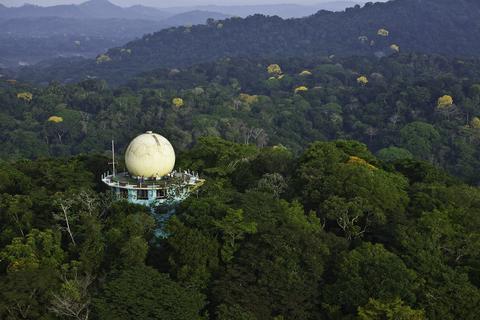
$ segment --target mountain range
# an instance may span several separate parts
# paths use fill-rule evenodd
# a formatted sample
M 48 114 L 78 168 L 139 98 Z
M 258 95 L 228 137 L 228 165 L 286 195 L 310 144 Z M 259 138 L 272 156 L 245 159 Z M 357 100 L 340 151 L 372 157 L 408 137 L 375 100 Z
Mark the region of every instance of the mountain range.
M 256 15 L 245 18 L 235 17 L 220 21 L 211 21 L 207 24 L 188 27 L 169 28 L 143 37 L 120 47 L 110 49 L 100 56 L 100 60 L 87 60 L 79 62 L 74 66 L 68 64 L 69 70 L 75 69 L 74 78 L 81 79 L 88 75 L 102 78 L 117 79 L 119 75 L 125 76 L 157 68 L 179 68 L 201 62 L 206 62 L 229 57 L 256 57 L 271 59 L 273 63 L 276 58 L 362 55 L 382 57 L 403 52 L 436 53 L 451 56 L 466 57 L 480 54 L 480 42 L 478 42 L 478 33 L 480 29 L 480 2 L 476 0 L 394 0 L 386 3 L 367 3 L 362 7 L 356 6 L 343 12 L 320 11 L 308 17 L 296 19 L 286 19 Z M 44 65 L 39 69 L 43 79 L 64 80 L 66 75 L 61 70 L 67 67 L 56 61 Z M 35 78 L 30 69 L 27 73 L 29 77 Z
M 91 0 L 78 5 L 71 4 L 67 5 L 60 5 L 44 7 L 30 4 L 26 4 L 20 7 L 12 7 L 0 6 L 0 18 L 8 19 L 15 18 L 50 17 L 56 17 L 82 19 L 88 18 L 107 19 L 117 18 L 118 19 L 131 19 L 154 20 L 161 20 L 172 15 L 155 8 L 145 7 L 140 5 L 124 8 L 116 5 L 106 0 Z
M 228 15 L 215 12 L 195 10 L 181 13 L 169 13 L 153 8 L 138 6 L 123 8 L 105 0 L 92 0 L 78 5 L 62 5 L 47 7 L 28 5 L 9 8 L 0 5 L 0 67 L 14 68 L 25 65 L 30 65 L 46 59 L 50 59 L 58 57 L 94 57 L 101 52 L 113 47 L 120 46 L 145 34 L 151 33 L 168 27 L 184 25 L 192 25 L 205 23 L 208 18 L 219 19 L 226 19 Z
M 280 5 L 246 6 L 208 6 L 176 7 L 160 9 L 153 7 L 138 5 L 127 7 L 122 7 L 105 0 L 90 0 L 78 5 L 58 5 L 46 7 L 28 4 L 18 7 L 7 7 L 0 4 L 0 67 L 16 68 L 60 57 L 79 57 L 92 58 L 112 47 L 119 47 L 130 41 L 151 33 L 173 26 L 185 26 L 203 24 L 209 19 L 220 20 L 235 16 L 246 16 L 257 13 L 287 17 L 306 16 L 313 14 L 320 9 L 343 10 L 347 7 L 355 5 L 355 2 L 345 1 L 329 2 L 314 6 L 305 6 L 290 4 Z
M 77 5 L 71 4 L 50 6 L 46 7 L 28 4 L 18 7 L 7 7 L 0 4 L 0 18 L 6 19 L 17 18 L 48 17 L 56 17 L 82 19 L 89 18 L 114 19 L 154 20 L 158 21 L 163 19 L 172 18 L 176 15 L 191 12 L 214 12 L 218 15 L 244 17 L 255 14 L 276 15 L 285 18 L 299 17 L 308 16 L 320 10 L 341 11 L 360 3 L 362 2 L 357 1 L 341 0 L 321 3 L 314 5 L 282 4 L 268 5 L 231 5 L 219 6 L 215 5 L 197 6 L 190 6 L 163 8 L 158 8 L 140 5 L 136 5 L 128 7 L 122 7 L 114 4 L 106 0 L 91 0 Z
M 304 5 L 284 3 L 285 4 L 265 5 L 206 5 L 190 7 L 181 7 L 161 8 L 161 10 L 171 13 L 180 13 L 186 10 L 197 10 L 218 12 L 232 16 L 245 17 L 256 14 L 262 14 L 272 16 L 276 15 L 283 18 L 298 18 L 311 15 L 321 10 L 334 11 L 341 11 L 359 4 L 363 4 L 365 1 L 332 1 L 328 2 L 324 2 L 313 5 Z

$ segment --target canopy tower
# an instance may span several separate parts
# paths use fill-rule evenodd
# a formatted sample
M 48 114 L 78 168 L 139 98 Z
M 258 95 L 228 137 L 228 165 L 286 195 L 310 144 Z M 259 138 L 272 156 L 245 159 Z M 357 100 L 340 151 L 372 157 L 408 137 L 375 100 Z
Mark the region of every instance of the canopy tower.
M 125 156 L 126 172 L 116 173 L 114 153 L 114 146 L 112 141 L 112 172 L 108 172 L 102 175 L 102 180 L 106 185 L 110 187 L 117 199 L 124 199 L 131 203 L 138 204 L 150 207 L 154 213 L 156 207 L 165 206 L 171 207 L 186 199 L 189 195 L 200 187 L 204 182 L 197 173 L 188 170 L 184 171 L 174 171 L 175 159 L 175 152 L 170 142 L 162 136 L 151 131 L 147 132 L 138 136 L 131 141 L 126 150 Z

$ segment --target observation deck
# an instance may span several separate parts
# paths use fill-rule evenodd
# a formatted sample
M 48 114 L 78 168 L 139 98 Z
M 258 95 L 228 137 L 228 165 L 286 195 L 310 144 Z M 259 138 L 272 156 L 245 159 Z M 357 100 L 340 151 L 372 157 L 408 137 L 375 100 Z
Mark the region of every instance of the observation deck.
M 132 177 L 129 173 L 125 172 L 114 174 L 108 172 L 102 175 L 101 180 L 108 186 L 109 186 L 118 199 L 124 199 L 132 203 L 155 207 L 162 204 L 169 205 L 173 205 L 186 199 L 191 193 L 195 191 L 204 184 L 205 180 L 199 178 L 198 173 L 187 171 L 180 172 L 178 171 L 173 171 L 167 175 L 160 178 L 150 179 L 146 179 L 139 177 Z

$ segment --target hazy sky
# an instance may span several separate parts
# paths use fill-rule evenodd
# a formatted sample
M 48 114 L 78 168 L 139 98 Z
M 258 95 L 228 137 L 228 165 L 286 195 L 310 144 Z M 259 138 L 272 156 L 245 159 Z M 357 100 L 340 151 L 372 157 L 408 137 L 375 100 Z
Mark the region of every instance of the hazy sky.
M 220 5 L 231 5 L 244 4 L 251 5 L 266 4 L 285 3 L 306 4 L 304 5 L 335 1 L 336 0 L 110 0 L 110 1 L 119 5 L 126 6 L 136 4 L 142 4 L 159 7 L 167 7 L 199 5 L 205 5 L 209 4 Z M 69 3 L 80 3 L 87 0 L 0 0 L 0 3 L 9 6 L 18 6 L 24 3 L 29 3 L 44 6 Z M 364 0 L 358 0 L 358 2 L 365 2 Z M 383 2 L 387 0 L 379 0 Z

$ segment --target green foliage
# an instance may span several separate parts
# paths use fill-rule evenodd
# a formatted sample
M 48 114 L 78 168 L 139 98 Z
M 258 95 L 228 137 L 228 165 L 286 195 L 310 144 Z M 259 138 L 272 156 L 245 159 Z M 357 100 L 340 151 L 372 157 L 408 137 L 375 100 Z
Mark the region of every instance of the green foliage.
M 171 252 L 169 256 L 169 262 L 171 266 L 171 271 L 175 276 L 175 278 L 186 286 L 204 289 L 208 284 L 213 272 L 218 268 L 219 261 L 218 257 L 219 245 L 216 239 L 211 238 L 203 234 L 198 229 L 191 229 L 187 227 L 177 219 L 173 218 L 169 223 L 168 228 L 169 233 L 168 242 Z
M 318 297 L 318 290 L 317 286 L 323 273 L 325 261 L 328 257 L 329 251 L 323 239 L 324 235 L 319 220 L 312 215 L 306 217 L 300 204 L 296 203 L 289 204 L 283 200 L 276 200 L 257 193 L 248 193 L 243 200 L 245 211 L 245 217 L 258 221 L 257 233 L 245 240 L 229 267 L 216 284 L 214 290 L 214 299 L 224 305 L 227 310 L 238 308 L 237 304 L 259 319 L 270 318 L 276 315 L 282 315 L 287 318 L 298 319 L 307 319 L 315 316 L 316 312 L 313 303 Z
M 115 46 L 97 58 L 98 62 L 109 61 L 97 64 L 94 59 L 80 61 L 73 64 L 70 60 L 57 62 L 54 67 L 35 70 L 44 80 L 83 79 L 92 74 L 116 79 L 161 67 L 184 67 L 192 64 L 233 57 L 271 58 L 261 65 L 264 80 L 266 73 L 276 76 L 289 68 L 276 57 L 325 56 L 359 56 L 382 57 L 397 53 L 398 46 L 390 47 L 396 43 L 401 44 L 402 52 L 438 53 L 459 57 L 477 56 L 480 52 L 480 47 L 477 42 L 478 14 L 479 4 L 474 1 L 462 1 L 454 3 L 447 1 L 424 0 L 420 2 L 408 1 L 377 3 L 369 3 L 363 7 L 357 6 L 347 9 L 345 13 L 321 11 L 300 19 L 283 19 L 277 16 L 268 16 L 257 14 L 243 18 L 233 17 L 217 23 L 201 24 L 190 27 L 166 28 L 151 34 L 147 34 L 122 46 Z M 307 68 L 314 69 L 307 65 L 295 71 L 295 75 Z M 461 24 L 465 21 L 472 21 L 472 25 L 466 28 Z M 448 25 L 443 19 L 436 18 L 450 16 Z M 420 25 L 416 22 L 427 20 L 428 24 Z M 32 68 L 23 74 L 30 77 Z M 124 30 L 131 30 L 135 26 L 128 26 Z M 73 68 L 77 72 L 67 72 Z M 99 48 L 107 47 L 102 43 Z M 45 73 L 50 75 L 45 79 Z M 147 30 L 153 26 L 147 26 Z
M 0 127 L 6 134 L 0 142 L 0 156 L 4 159 L 36 158 L 50 156 L 65 156 L 95 152 L 102 153 L 109 148 L 113 135 L 118 151 L 124 150 L 133 136 L 148 130 L 158 131 L 170 139 L 177 151 L 186 151 L 197 145 L 196 155 L 210 153 L 206 161 L 220 161 L 227 171 L 243 165 L 245 159 L 255 156 L 247 150 L 253 146 L 287 148 L 298 156 L 311 142 L 340 139 L 360 141 L 383 159 L 396 159 L 410 157 L 403 149 L 408 151 L 417 159 L 422 159 L 441 166 L 451 173 L 473 183 L 480 181 L 476 168 L 480 165 L 480 133 L 475 127 L 474 119 L 480 115 L 478 107 L 480 99 L 473 83 L 480 83 L 480 62 L 476 59 L 461 60 L 433 55 L 396 54 L 381 59 L 364 57 L 308 57 L 276 60 L 282 67 L 282 78 L 268 81 L 266 67 L 273 62 L 256 57 L 248 59 L 232 58 L 176 70 L 170 68 L 153 70 L 148 65 L 148 73 L 136 76 L 121 87 L 109 88 L 104 80 L 87 80 L 66 85 L 52 84 L 44 88 L 37 88 L 21 83 L 15 85 L 1 84 L 0 103 L 4 107 L 0 113 Z M 441 110 L 437 109 L 437 101 L 446 91 L 455 99 L 455 104 Z M 195 156 L 179 164 L 184 168 L 202 169 L 202 163 L 194 163 Z M 233 142 L 249 146 L 238 146 L 232 155 L 222 154 L 222 148 Z M 29 103 L 17 99 L 15 95 L 25 91 L 32 92 L 35 98 Z M 355 82 L 359 75 L 365 75 L 369 81 L 367 86 L 360 86 Z M 182 107 L 172 107 L 172 101 L 180 96 L 184 103 Z M 64 120 L 58 123 L 47 121 L 53 114 Z M 312 70 L 312 76 L 300 76 L 301 70 Z M 299 94 L 293 93 L 299 86 L 310 89 Z M 117 62 L 111 61 L 101 65 L 104 69 Z M 248 181 L 241 188 L 251 188 L 253 181 Z M 233 158 L 237 151 L 242 157 Z M 412 65 L 416 66 L 416 72 L 411 71 Z M 369 162 L 369 158 L 357 156 Z M 68 78 L 73 74 L 69 69 Z M 229 174 L 218 171 L 219 175 Z M 218 170 L 211 165 L 210 170 Z
M 222 304 L 217 309 L 216 315 L 219 320 L 256 320 L 257 318 L 250 312 L 246 310 L 245 310 L 238 305 L 229 306 Z
M 384 228 L 385 225 L 403 220 L 408 200 L 406 191 L 407 183 L 403 176 L 385 171 L 368 164 L 365 160 L 352 162 L 350 157 L 360 155 L 376 161 L 366 148 L 356 143 L 338 142 L 336 143 L 315 143 L 306 151 L 300 160 L 297 183 L 302 186 L 302 197 L 308 208 L 316 211 L 318 216 L 324 219 L 332 220 L 349 239 L 374 231 L 377 235 L 381 234 L 380 230 L 390 233 L 390 228 Z
M 14 238 L 11 243 L 0 250 L 0 261 L 7 263 L 7 273 L 0 276 L 0 286 L 2 289 L 0 293 L 0 315 L 2 319 L 23 319 L 40 318 L 48 313 L 48 307 L 51 291 L 55 289 L 58 284 L 59 267 L 65 256 L 60 244 L 58 234 L 54 234 L 51 230 L 41 231 L 34 228 L 29 234 L 24 237 Z
M 24 238 L 22 237 L 14 238 L 11 244 L 7 245 L 0 253 L 0 259 L 8 264 L 8 270 L 15 272 L 16 270 L 35 269 L 42 267 L 52 268 L 54 269 L 60 266 L 63 259 L 63 252 L 60 246 L 58 236 L 56 235 L 50 230 L 43 232 L 35 229 Z
M 200 315 L 200 311 L 204 303 L 201 295 L 194 291 L 183 288 L 178 284 L 169 279 L 168 275 L 162 274 L 150 267 L 138 267 L 133 269 L 129 269 L 122 271 L 107 282 L 102 290 L 94 301 L 94 306 L 99 319 L 146 319 L 184 320 L 203 319 Z
M 405 149 L 396 147 L 390 147 L 379 150 L 377 154 L 378 158 L 384 161 L 388 162 L 392 162 L 397 160 L 408 159 L 413 159 L 413 156 L 411 152 Z
M 419 310 L 415 310 L 405 305 L 402 300 L 398 298 L 390 302 L 384 302 L 373 299 L 369 300 L 368 304 L 363 307 L 359 307 L 358 312 L 358 318 L 361 320 L 378 320 L 382 319 L 389 320 L 422 320 L 426 319 L 423 311 Z
M 101 156 L 85 155 L 78 157 L 0 162 L 0 260 L 0 318 L 5 319 L 54 319 L 58 318 L 129 319 L 296 319 L 476 319 L 480 302 L 480 191 L 427 162 L 393 157 L 386 162 L 377 159 L 363 143 L 350 140 L 312 143 L 303 153 L 296 154 L 284 146 L 264 147 L 227 141 L 217 137 L 202 137 L 191 150 L 179 153 L 178 163 L 184 168 L 198 170 L 207 181 L 199 191 L 176 208 L 176 215 L 167 223 L 167 239 L 154 238 L 157 223 L 147 208 L 130 204 L 124 201 L 112 202 L 112 198 L 102 192 L 98 180 L 109 160 Z M 339 106 L 331 105 L 327 109 L 337 114 Z
M 413 122 L 401 129 L 400 134 L 404 144 L 405 148 L 411 152 L 415 156 L 420 159 L 425 159 L 423 160 L 431 159 L 435 147 L 437 147 L 440 140 L 440 135 L 436 129 L 431 125 L 426 123 L 418 122 Z
M 218 220 L 214 222 L 215 227 L 219 229 L 223 235 L 224 244 L 221 251 L 222 259 L 226 262 L 231 261 L 235 252 L 239 246 L 237 242 L 242 240 L 246 234 L 254 234 L 257 230 L 255 222 L 245 222 L 244 219 L 243 209 L 235 210 L 229 209 L 223 219 L 218 221 Z
M 415 292 L 418 286 L 417 277 L 414 271 L 407 268 L 404 263 L 399 257 L 385 249 L 381 244 L 375 244 L 365 243 L 359 247 L 343 255 L 336 270 L 336 282 L 328 286 L 325 293 L 325 299 L 332 304 L 337 304 L 349 311 L 353 311 L 367 303 L 369 297 L 375 299 L 394 299 L 399 297 L 404 301 L 411 303 L 415 302 Z

